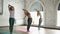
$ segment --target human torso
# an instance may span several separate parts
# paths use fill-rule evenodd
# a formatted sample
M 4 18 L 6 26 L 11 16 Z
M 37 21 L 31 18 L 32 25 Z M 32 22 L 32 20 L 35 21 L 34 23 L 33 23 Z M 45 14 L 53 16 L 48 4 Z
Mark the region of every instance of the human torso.
M 32 18 L 30 13 L 28 13 L 26 14 L 28 18 Z
M 14 11 L 9 11 L 10 13 L 10 18 L 14 18 Z

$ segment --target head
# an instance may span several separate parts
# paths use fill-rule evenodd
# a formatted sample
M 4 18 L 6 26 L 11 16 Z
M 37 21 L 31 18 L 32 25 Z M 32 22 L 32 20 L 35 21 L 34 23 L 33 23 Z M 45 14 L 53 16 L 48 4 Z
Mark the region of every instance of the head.
M 41 12 L 37 9 L 34 9 L 38 12 L 37 13 Z
M 28 11 L 27 9 L 23 9 L 23 10 L 26 14 Z
M 14 7 L 13 6 L 9 4 L 8 6 L 9 10 L 13 11 L 14 9 Z
M 27 9 L 23 9 L 23 11 L 27 11 Z
M 37 11 L 38 14 L 40 11 Z

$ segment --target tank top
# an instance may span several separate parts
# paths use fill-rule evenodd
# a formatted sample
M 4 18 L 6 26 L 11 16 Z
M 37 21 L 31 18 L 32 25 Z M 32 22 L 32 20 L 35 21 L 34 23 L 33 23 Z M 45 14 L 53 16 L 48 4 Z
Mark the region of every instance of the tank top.
M 10 11 L 10 18 L 14 18 L 14 11 Z

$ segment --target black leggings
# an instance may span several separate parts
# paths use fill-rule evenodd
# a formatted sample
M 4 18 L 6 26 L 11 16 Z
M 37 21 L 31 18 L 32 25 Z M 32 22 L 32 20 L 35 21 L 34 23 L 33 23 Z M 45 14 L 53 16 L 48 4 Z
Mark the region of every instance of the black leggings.
M 28 18 L 28 22 L 27 29 L 29 31 L 31 23 L 32 23 L 32 18 Z
M 15 19 L 13 18 L 9 18 L 9 25 L 10 23 L 9 29 L 11 33 L 13 32 L 13 28 Z
M 39 22 L 38 26 L 40 29 L 41 21 L 42 23 L 42 18 L 39 18 Z

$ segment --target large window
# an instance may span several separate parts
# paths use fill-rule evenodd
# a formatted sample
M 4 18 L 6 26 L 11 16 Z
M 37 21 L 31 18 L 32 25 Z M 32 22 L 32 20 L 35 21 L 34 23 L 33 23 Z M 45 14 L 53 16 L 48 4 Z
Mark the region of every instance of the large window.
M 60 4 L 59 2 L 57 13 L 57 26 L 60 26 Z
M 33 19 L 32 21 L 32 25 L 38 25 L 39 23 L 39 18 L 37 16 L 37 11 L 33 10 L 35 9 L 38 9 L 40 12 L 42 16 L 42 21 L 41 25 L 43 25 L 44 21 L 43 16 L 44 11 L 43 13 L 43 6 L 39 3 L 41 2 L 36 2 L 32 3 L 32 4 L 30 8 L 30 12 Z

